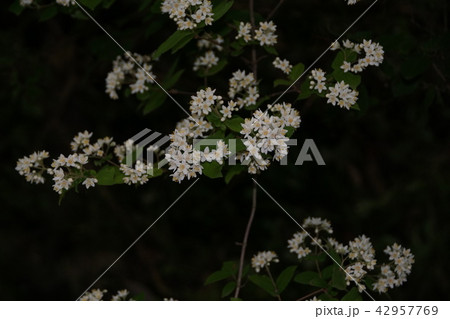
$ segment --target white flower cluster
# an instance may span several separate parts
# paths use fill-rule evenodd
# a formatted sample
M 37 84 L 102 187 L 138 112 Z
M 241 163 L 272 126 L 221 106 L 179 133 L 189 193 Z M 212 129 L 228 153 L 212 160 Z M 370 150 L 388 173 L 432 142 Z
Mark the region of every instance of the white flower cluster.
M 346 0 L 348 5 L 353 5 L 360 1 L 361 0 Z
M 253 256 L 251 260 L 251 264 L 257 273 L 258 272 L 262 269 L 269 266 L 271 262 L 278 263 L 279 261 L 278 257 L 276 253 L 272 251 L 262 251 Z
M 110 97 L 112 99 L 118 99 L 117 90 L 120 90 L 124 84 L 128 84 L 132 94 L 142 93 L 148 90 L 147 83 L 154 83 L 155 76 L 152 72 L 152 65 L 150 64 L 151 58 L 146 55 L 128 53 L 117 57 L 113 62 L 113 70 L 109 72 L 106 78 L 106 92 Z M 130 57 L 130 55 L 143 67 L 141 69 Z
M 92 289 L 92 290 L 85 293 L 80 299 L 80 301 L 103 301 L 103 299 L 108 290 Z M 129 292 L 126 288 L 122 290 L 118 290 L 116 294 L 111 297 L 111 301 L 131 301 L 134 299 L 128 298 L 129 294 Z
M 260 96 L 256 81 L 252 72 L 248 73 L 247 75 L 245 71 L 238 70 L 232 74 L 232 77 L 229 81 L 229 87 L 228 96 L 232 99 L 236 100 L 236 104 L 239 109 L 245 106 L 248 106 L 256 104 L 257 100 Z
M 74 0 L 56 0 L 56 3 L 59 4 L 63 6 L 67 6 L 74 5 L 76 4 Z
M 116 146 L 116 144 L 111 137 L 99 138 L 95 143 L 91 144 L 90 140 L 92 133 L 85 131 L 77 134 L 71 142 L 71 146 L 73 153 L 67 156 L 60 154 L 58 158 L 53 160 L 51 167 L 47 168 L 42 161 L 50 156 L 47 151 L 33 153 L 29 156 L 19 159 L 16 168 L 20 175 L 25 176 L 26 180 L 31 183 L 44 183 L 45 179 L 42 175 L 46 173 L 51 176 L 54 182 L 53 186 L 53 190 L 61 195 L 64 190 L 67 190 L 76 183 L 82 183 L 87 189 L 96 185 L 99 181 L 89 173 L 87 174 L 84 168 L 89 162 L 90 157 L 98 159 L 104 157 L 108 152 L 110 148 Z
M 272 46 L 277 43 L 277 35 L 275 34 L 276 30 L 276 26 L 272 21 L 268 21 L 270 22 L 265 21 L 259 23 L 259 28 L 254 32 L 254 36 L 252 36 L 252 25 L 249 23 L 240 22 L 238 34 L 235 39 L 243 38 L 244 41 L 247 42 L 251 41 L 253 39 L 259 41 L 260 46 L 264 46 L 267 45 Z
M 410 250 L 411 249 L 406 249 L 396 243 L 391 246 L 389 246 L 383 251 L 388 255 L 391 262 L 390 264 L 384 264 L 381 268 L 381 273 L 377 282 L 375 283 L 373 288 L 380 293 L 386 292 L 388 288 L 392 288 L 401 286 L 405 282 L 407 281 L 406 277 L 411 273 L 412 265 L 414 262 L 414 257 Z
M 216 53 L 212 50 L 208 50 L 204 55 L 199 57 L 195 60 L 193 69 L 194 71 L 198 71 L 201 67 L 208 69 L 212 67 L 213 66 L 217 65 L 219 58 L 214 54 Z
M 207 0 L 163 0 L 161 7 L 161 12 L 169 14 L 170 18 L 176 22 L 179 30 L 193 29 L 197 27 L 198 24 L 204 21 L 205 25 L 211 25 L 213 21 L 213 17 L 212 6 L 211 1 Z
M 74 0 L 56 0 L 56 3 L 63 6 L 67 6 L 74 5 L 76 4 Z M 20 0 L 20 5 L 24 7 L 26 6 L 30 6 L 33 2 L 35 0 Z
M 292 71 L 292 67 L 293 67 L 287 59 L 284 59 L 282 60 L 278 57 L 277 56 L 273 62 L 274 67 L 281 70 L 286 74 L 288 74 Z
M 146 165 L 142 162 L 138 160 L 135 164 L 134 167 L 130 167 L 122 163 L 120 166 L 120 170 L 124 173 L 125 177 L 124 176 L 123 181 L 128 185 L 136 184 L 141 185 L 145 184 L 149 179 L 149 174 L 152 175 L 153 164 Z
M 383 62 L 384 58 L 384 52 L 383 48 L 379 43 L 373 42 L 370 40 L 365 40 L 361 43 L 354 43 L 348 40 L 344 40 L 342 44 L 342 48 L 349 49 L 357 53 L 358 55 L 363 53 L 366 55 L 363 57 L 358 59 L 356 63 L 351 63 L 347 61 L 344 61 L 340 68 L 345 72 L 349 72 L 358 73 L 362 71 L 369 66 L 379 66 Z M 341 48 L 341 46 L 338 42 L 334 42 L 330 50 L 336 50 Z
M 195 60 L 193 70 L 197 71 L 201 68 L 209 69 L 213 66 L 217 65 L 219 59 L 216 55 L 214 50 L 220 51 L 223 50 L 222 45 L 224 41 L 222 37 L 218 34 L 215 38 L 209 35 L 206 35 L 205 38 L 198 40 L 197 45 L 199 49 L 207 49 L 204 55 L 200 56 Z
M 326 80 L 325 73 L 322 69 L 318 68 L 316 69 L 312 69 L 310 77 L 309 75 L 310 83 L 310 89 L 315 90 L 316 90 L 320 93 L 325 90 L 327 90 L 326 84 L 325 82 Z
M 190 106 L 190 110 L 193 115 L 198 117 L 208 115 L 212 110 L 214 106 L 220 107 L 223 103 L 222 97 L 214 94 L 216 90 L 213 90 L 209 87 L 207 87 L 206 90 L 201 89 L 201 90 L 197 92 L 195 96 L 191 96 Z
M 351 109 L 349 108 L 357 103 L 358 97 L 359 92 L 350 88 L 350 86 L 343 81 L 338 82 L 331 86 L 327 87 L 326 82 L 325 72 L 319 68 L 311 71 L 311 75 L 309 76 L 310 82 L 310 89 L 315 90 L 319 93 L 326 92 L 327 103 L 334 105 L 338 105 L 340 108 Z
M 301 120 L 298 111 L 293 108 L 291 104 L 281 103 L 269 106 L 272 115 L 257 109 L 253 114 L 252 118 L 247 118 L 242 125 L 242 130 L 239 132 L 244 135 L 246 150 L 238 157 L 242 163 L 248 165 L 248 172 L 251 174 L 256 174 L 260 171 L 265 170 L 270 164 L 270 159 L 267 155 L 273 152 L 273 159 L 279 161 L 288 154 L 288 146 L 286 142 L 289 140 L 286 136 L 287 131 L 285 127 L 299 128 Z
M 292 238 L 288 240 L 288 247 L 290 251 L 296 254 L 298 259 L 302 259 L 312 252 L 306 241 L 308 237 L 313 236 L 314 240 L 311 239 L 310 245 L 315 246 L 318 242 L 322 247 L 322 238 L 324 239 L 329 248 L 340 254 L 344 263 L 342 264 L 346 273 L 346 284 L 350 285 L 352 281 L 356 281 L 360 292 L 367 288 L 362 284 L 363 280 L 368 274 L 372 275 L 378 262 L 375 258 L 375 251 L 369 238 L 363 235 L 357 237 L 346 245 L 340 243 L 335 239 L 331 237 L 325 237 L 320 238 L 320 231 L 327 236 L 333 232 L 329 221 L 318 218 L 309 218 L 305 219 L 302 225 L 303 228 L 311 228 L 315 230 L 307 233 L 307 230 L 295 233 Z M 414 257 L 410 250 L 404 248 L 397 244 L 387 247 L 384 251 L 389 257 L 390 263 L 379 266 L 381 273 L 377 276 L 378 280 L 373 286 L 373 290 L 380 292 L 386 292 L 388 288 L 398 287 L 407 281 L 407 277 L 411 272 Z
M 42 175 L 45 171 L 45 167 L 43 163 L 43 160 L 49 157 L 49 153 L 46 151 L 41 151 L 39 152 L 35 152 L 28 156 L 22 158 L 17 161 L 16 169 L 20 175 L 25 176 L 27 182 L 38 184 L 46 182 Z
M 297 254 L 297 258 L 300 259 L 305 257 L 311 253 L 311 249 L 306 245 L 306 239 L 309 238 L 307 231 L 302 231 L 294 234 L 292 238 L 288 240 L 288 247 L 290 252 Z M 319 218 L 312 217 L 308 217 L 303 221 L 302 225 L 303 229 L 310 228 L 314 229 L 315 237 L 313 242 L 311 239 L 311 245 L 316 245 L 316 242 L 321 243 L 321 239 L 319 237 L 319 232 L 323 231 L 329 234 L 333 232 L 330 222 L 328 220 Z
M 326 94 L 326 98 L 328 98 L 327 102 L 333 105 L 337 105 L 341 108 L 350 109 L 351 106 L 355 104 L 358 99 L 359 92 L 350 88 L 348 84 L 342 81 L 335 84 L 334 86 L 328 87 L 329 93 Z

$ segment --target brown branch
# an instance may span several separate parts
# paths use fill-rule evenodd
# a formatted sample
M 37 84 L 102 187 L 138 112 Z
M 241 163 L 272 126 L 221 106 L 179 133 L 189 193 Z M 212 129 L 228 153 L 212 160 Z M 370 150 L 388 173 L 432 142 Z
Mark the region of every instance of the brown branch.
M 240 258 L 238 273 L 238 276 L 236 284 L 236 288 L 234 296 L 234 298 L 238 298 L 241 286 L 245 255 L 248 239 L 253 220 L 255 215 L 257 199 L 257 185 L 255 181 L 253 183 L 252 202 L 252 206 L 250 216 L 247 225 L 242 244 Z
M 318 294 L 322 292 L 326 292 L 326 289 L 325 288 L 321 288 L 321 289 L 314 291 L 313 292 L 302 297 L 296 300 L 298 301 L 302 301 L 313 296 Z
M 275 14 L 281 6 L 283 4 L 284 0 L 280 0 L 276 6 L 269 14 L 270 15 L 268 15 L 266 20 L 269 21 Z

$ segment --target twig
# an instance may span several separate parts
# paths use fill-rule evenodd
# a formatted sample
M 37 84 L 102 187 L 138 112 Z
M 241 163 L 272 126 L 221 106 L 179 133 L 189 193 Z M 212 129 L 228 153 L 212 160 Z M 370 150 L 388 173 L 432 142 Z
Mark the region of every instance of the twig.
M 326 289 L 325 288 L 321 288 L 321 289 L 314 291 L 313 292 L 302 297 L 296 300 L 298 301 L 302 301 L 308 298 L 320 293 L 321 292 L 326 292 Z
M 281 297 L 278 291 L 278 289 L 272 275 L 268 266 L 266 265 L 265 264 L 265 268 L 268 274 L 273 286 L 277 297 L 279 301 L 282 301 Z
M 284 0 L 280 0 L 276 6 L 269 14 L 270 15 L 268 15 L 266 20 L 268 21 L 274 16 L 277 11 L 281 6 L 283 4 Z
M 234 298 L 238 298 L 241 286 L 245 255 L 248 239 L 249 234 L 255 214 L 256 209 L 257 197 L 257 185 L 255 181 L 253 183 L 252 202 L 252 206 L 250 216 L 247 225 L 242 244 L 240 258 L 238 273 L 238 278 L 237 278 L 235 294 L 234 293 Z

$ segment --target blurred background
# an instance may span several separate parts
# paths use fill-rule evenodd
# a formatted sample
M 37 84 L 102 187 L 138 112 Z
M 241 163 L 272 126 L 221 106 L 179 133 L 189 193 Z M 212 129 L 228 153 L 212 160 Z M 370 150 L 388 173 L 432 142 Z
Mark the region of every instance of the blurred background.
M 29 185 L 14 169 L 18 158 L 44 148 L 53 156 L 70 153 L 70 141 L 78 131 L 94 131 L 94 138 L 112 136 L 120 143 L 146 127 L 168 134 L 184 114 L 169 100 L 156 111 L 143 116 L 135 96 L 112 101 L 105 93 L 105 78 L 112 66 L 112 60 L 122 52 L 92 21 L 62 12 L 49 19 L 35 10 L 24 10 L 18 17 L 7 10 L 11 1 L 2 1 L 0 39 L 1 44 L 0 65 L 2 77 L 0 120 L 2 130 L 0 196 L 0 300 L 75 300 L 191 183 L 176 184 L 166 175 L 138 188 L 122 185 L 69 193 L 60 204 L 48 181 L 45 185 Z M 327 104 L 323 98 L 294 103 L 302 114 L 302 125 L 294 137 L 314 139 L 327 165 L 319 166 L 309 162 L 301 166 L 274 166 L 259 177 L 259 181 L 299 222 L 310 215 L 331 220 L 337 239 L 345 243 L 361 234 L 369 235 L 377 251 L 377 259 L 384 259 L 382 248 L 394 242 L 411 248 L 417 259 L 406 285 L 376 298 L 399 300 L 448 300 L 450 205 L 450 110 L 448 102 L 450 86 L 448 6 L 445 0 L 396 2 L 381 0 L 343 37 L 358 41 L 369 37 L 384 46 L 385 60 L 380 68 L 370 67 L 364 72 L 359 101 L 361 111 L 345 111 Z M 147 300 L 159 300 L 168 297 L 184 300 L 215 300 L 220 298 L 221 284 L 203 286 L 207 276 L 220 268 L 224 260 L 238 260 L 243 235 L 251 206 L 251 179 L 243 174 L 227 185 L 221 180 L 202 179 L 94 286 L 112 291 L 125 288 Z M 371 1 L 363 0 L 353 7 L 342 1 L 286 0 L 273 17 L 279 33 L 278 53 L 293 63 L 303 62 L 307 66 L 369 6 Z M 97 8 L 94 16 L 126 49 L 144 54 L 153 52 L 176 28 L 166 16 L 152 14 L 149 7 L 139 11 L 141 0 L 118 1 L 109 8 Z M 287 250 L 287 241 L 298 228 L 266 195 L 259 191 L 256 218 L 250 234 L 247 259 L 260 250 L 275 250 L 284 264 L 296 264 L 296 257 Z M 188 56 L 180 63 L 187 70 L 177 88 L 193 88 L 198 80 L 190 70 L 195 56 Z M 272 81 L 280 75 L 266 61 L 267 69 L 260 71 L 263 89 L 272 90 Z M 292 283 L 286 292 L 287 300 L 301 297 L 312 290 Z M 268 299 L 267 295 L 248 284 L 241 295 L 245 299 Z M 265 18 L 279 1 L 257 1 L 256 10 Z M 163 75 L 172 62 L 170 55 L 164 55 L 155 72 Z M 329 52 L 316 66 L 327 69 L 335 53 Z M 222 73 L 225 81 L 239 64 L 231 63 Z M 246 9 L 246 1 L 237 1 L 235 8 Z M 188 102 L 185 96 L 176 96 L 185 106 Z M 287 95 L 283 100 L 290 102 L 296 97 Z M 226 88 L 218 85 L 224 96 Z

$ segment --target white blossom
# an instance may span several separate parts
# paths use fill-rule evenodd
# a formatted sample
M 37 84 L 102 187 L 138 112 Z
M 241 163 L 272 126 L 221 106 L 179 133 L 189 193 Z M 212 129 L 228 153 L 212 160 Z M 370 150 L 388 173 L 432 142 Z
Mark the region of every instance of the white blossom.
M 251 264 L 257 273 L 258 272 L 263 268 L 267 266 L 270 266 L 270 263 L 273 262 L 278 263 L 279 261 L 278 257 L 276 253 L 272 251 L 262 251 L 253 256 L 251 260 Z

